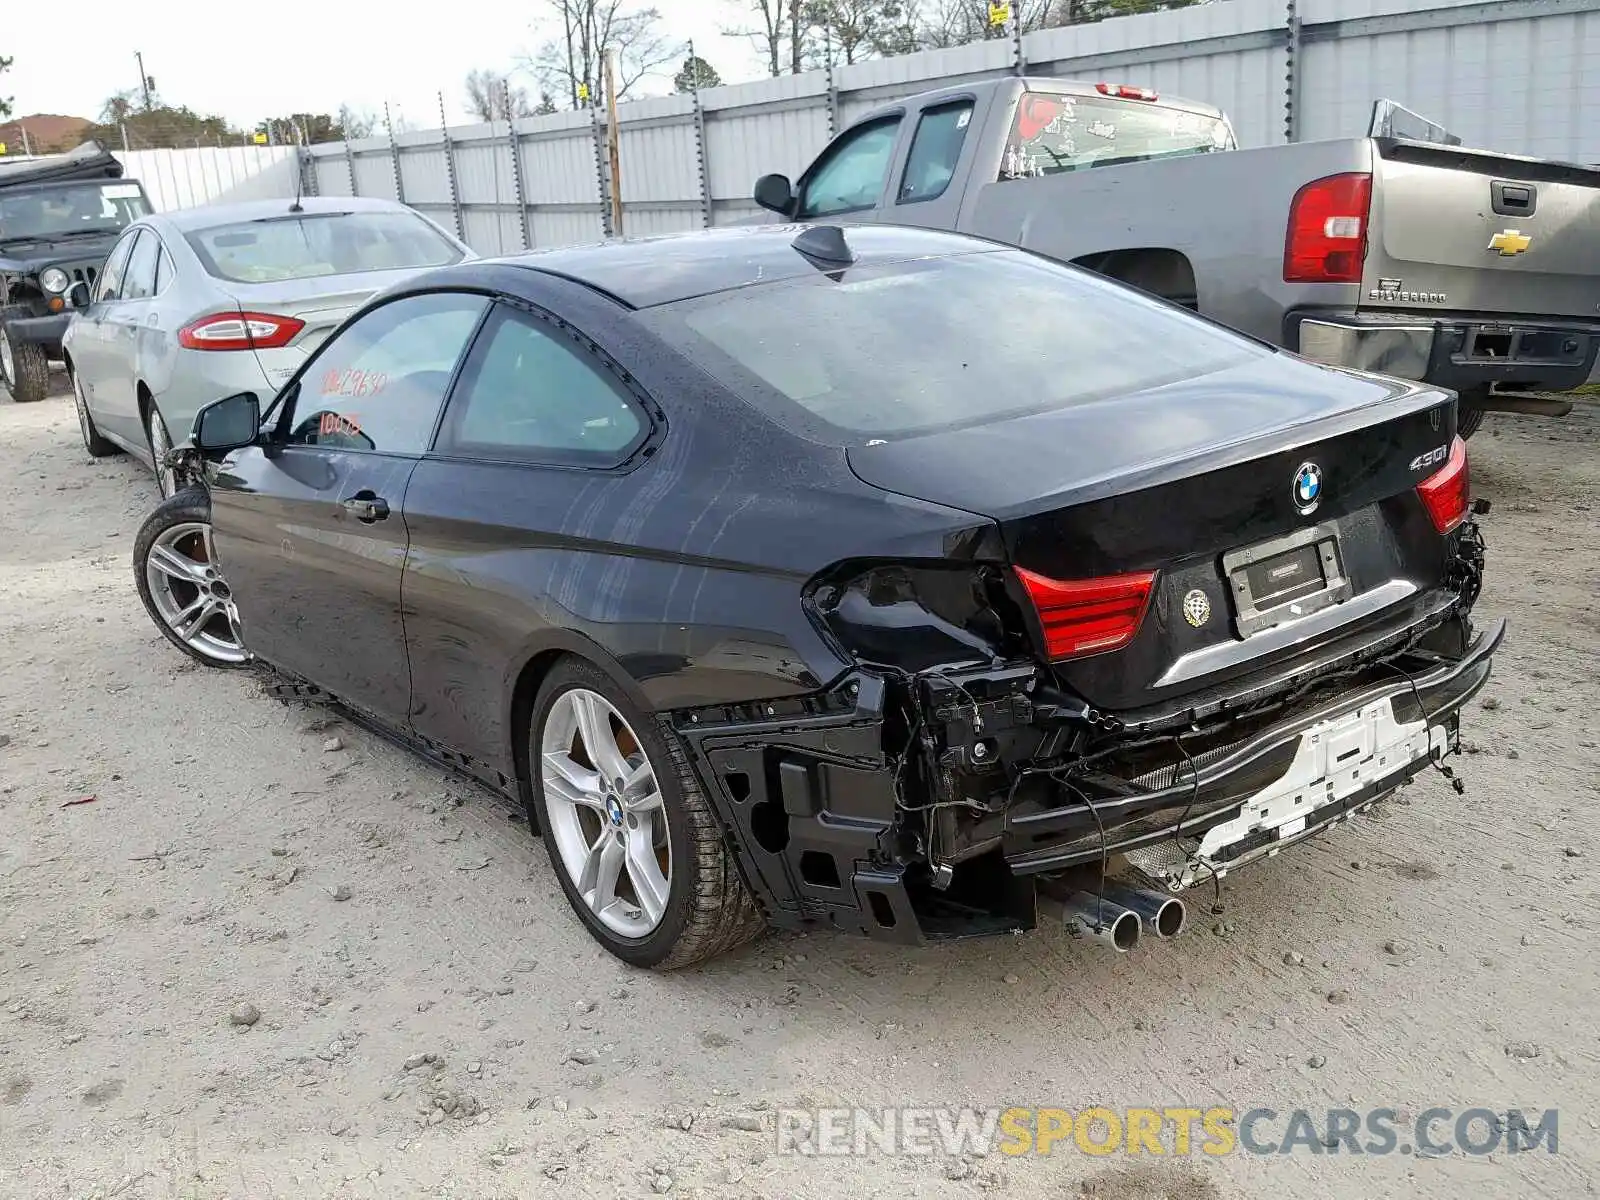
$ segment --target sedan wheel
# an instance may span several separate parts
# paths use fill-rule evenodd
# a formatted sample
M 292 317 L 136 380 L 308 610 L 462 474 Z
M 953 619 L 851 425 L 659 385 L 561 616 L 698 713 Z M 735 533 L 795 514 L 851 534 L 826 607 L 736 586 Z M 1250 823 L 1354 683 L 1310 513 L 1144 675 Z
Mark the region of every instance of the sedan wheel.
M 76 371 L 72 371 L 70 376 L 74 395 L 75 408 L 85 449 L 92 457 L 101 458 L 117 453 L 120 448 L 99 434 L 89 411 L 82 383 Z
M 738 869 L 716 812 L 705 796 L 675 731 L 633 702 L 608 674 L 590 662 L 568 657 L 551 668 L 534 700 L 528 748 L 531 771 L 530 818 L 543 833 L 547 851 L 565 896 L 593 937 L 613 955 L 636 966 L 668 970 L 702 961 L 759 935 L 765 922 Z
M 209 499 L 202 490 L 190 489 L 171 498 L 158 507 L 145 522 L 136 541 L 135 560 L 136 583 L 148 612 L 168 639 L 192 657 L 209 666 L 230 667 L 244 664 L 251 658 L 242 641 L 236 602 L 216 560 L 209 517 Z
M 574 688 L 561 694 L 547 713 L 542 740 L 542 778 L 546 800 L 547 835 L 554 839 L 562 868 L 586 907 L 605 927 L 623 937 L 637 940 L 650 934 L 662 921 L 671 888 L 671 837 L 655 772 L 632 727 L 603 696 L 588 689 Z
M 152 455 L 152 461 L 159 490 L 164 499 L 173 496 L 177 490 L 176 472 L 165 461 L 172 448 L 166 425 L 156 406 L 152 402 L 147 420 L 147 433 Z

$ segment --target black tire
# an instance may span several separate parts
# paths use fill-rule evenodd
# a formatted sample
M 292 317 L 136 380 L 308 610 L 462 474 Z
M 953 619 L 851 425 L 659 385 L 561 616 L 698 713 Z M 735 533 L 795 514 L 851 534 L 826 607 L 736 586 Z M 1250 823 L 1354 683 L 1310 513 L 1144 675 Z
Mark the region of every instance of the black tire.
M 183 483 L 174 469 L 164 466 L 163 460 L 172 447 L 170 433 L 157 405 L 150 399 L 144 420 L 147 443 L 150 450 L 152 470 L 160 493 L 164 499 L 179 494 L 183 489 Z
M 42 348 L 37 343 L 17 341 L 11 338 L 4 325 L 0 323 L 0 339 L 8 340 L 15 373 L 15 379 L 4 368 L 5 357 L 0 354 L 0 381 L 9 391 L 15 403 L 34 403 L 46 398 L 49 388 L 48 360 Z
M 558 663 L 547 676 L 535 700 L 529 732 L 529 756 L 533 827 L 542 831 L 552 867 L 573 910 L 600 944 L 617 958 L 635 966 L 666 971 L 702 962 L 760 936 L 766 924 L 734 861 L 720 823 L 690 767 L 682 743 L 670 726 L 643 712 L 597 666 L 573 656 Z M 670 835 L 670 875 L 667 903 L 659 924 L 643 938 L 628 939 L 605 927 L 583 902 L 557 850 L 544 789 L 541 746 L 545 723 L 557 699 L 577 687 L 603 696 L 629 724 L 656 773 Z
M 212 668 L 237 669 L 251 664 L 252 658 L 239 642 L 239 657 L 230 659 L 196 648 L 207 644 L 204 639 L 194 642 L 185 640 L 168 622 L 152 589 L 148 564 L 152 549 L 170 532 L 181 526 L 203 526 L 209 529 L 211 514 L 208 494 L 202 488 L 188 488 L 165 500 L 152 511 L 142 524 L 136 538 L 133 559 L 136 586 L 141 600 L 154 624 L 172 644 L 196 661 Z M 199 592 L 199 584 L 191 584 L 196 597 Z M 229 632 L 236 635 L 237 625 L 229 627 Z M 205 561 L 212 561 L 207 550 Z M 215 574 L 220 581 L 220 567 Z M 178 597 L 180 603 L 189 597 Z
M 1480 404 L 1487 396 L 1487 389 L 1461 392 L 1459 396 L 1457 417 L 1458 423 L 1457 434 L 1464 439 L 1469 439 L 1477 432 L 1483 421 L 1486 411 Z
M 88 410 L 81 383 L 76 375 L 75 371 L 69 371 L 79 423 L 81 436 L 87 453 L 94 458 L 103 458 L 119 453 L 121 448 L 100 435 Z

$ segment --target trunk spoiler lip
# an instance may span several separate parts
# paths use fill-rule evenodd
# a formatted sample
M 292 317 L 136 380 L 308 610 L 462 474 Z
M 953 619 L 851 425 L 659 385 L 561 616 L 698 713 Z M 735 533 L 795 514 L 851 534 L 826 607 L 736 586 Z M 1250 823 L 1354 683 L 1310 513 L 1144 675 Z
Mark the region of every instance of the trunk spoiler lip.
M 1114 832 L 1117 824 L 1130 822 L 1151 811 L 1182 805 L 1200 791 L 1216 785 L 1291 745 L 1318 722 L 1378 701 L 1413 694 L 1425 696 L 1464 679 L 1468 682 L 1434 707 L 1422 704 L 1424 717 L 1430 725 L 1439 717 L 1457 711 L 1488 682 L 1492 657 L 1504 640 L 1508 622 L 1502 618 L 1478 633 L 1460 659 L 1442 663 L 1424 672 L 1347 693 L 1268 728 L 1198 769 L 1198 780 L 1186 777 L 1166 787 L 1098 803 L 1108 833 Z M 1080 819 L 1081 805 L 1009 817 L 1010 827 L 1031 837 Z M 1236 800 L 1194 814 L 1186 829 L 1165 828 L 1135 840 L 1142 842 L 1156 841 L 1212 824 L 1221 816 L 1239 808 Z M 1071 864 L 1055 862 L 1048 847 L 1017 857 L 1013 869 L 1025 861 L 1027 873 Z M 1083 856 L 1074 851 L 1065 856 L 1075 861 Z

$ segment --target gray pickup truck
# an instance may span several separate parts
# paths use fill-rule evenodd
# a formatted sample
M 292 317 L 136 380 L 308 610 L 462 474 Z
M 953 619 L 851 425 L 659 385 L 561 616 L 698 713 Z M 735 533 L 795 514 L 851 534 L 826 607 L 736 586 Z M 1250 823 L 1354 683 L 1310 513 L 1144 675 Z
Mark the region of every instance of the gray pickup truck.
M 1471 434 L 1489 409 L 1565 414 L 1571 402 L 1537 393 L 1568 391 L 1587 382 L 1600 348 L 1600 169 L 1474 150 L 1395 104 L 1379 101 L 1368 136 L 1240 151 L 1225 113 L 1214 107 L 1128 86 L 1012 76 L 922 94 L 875 109 L 838 135 L 797 181 L 769 174 L 756 183 L 755 201 L 793 221 L 874 221 L 959 231 L 1006 242 L 1122 280 L 1316 361 L 1438 384 L 1460 392 L 1462 433 Z M 974 314 L 975 325 L 998 314 Z

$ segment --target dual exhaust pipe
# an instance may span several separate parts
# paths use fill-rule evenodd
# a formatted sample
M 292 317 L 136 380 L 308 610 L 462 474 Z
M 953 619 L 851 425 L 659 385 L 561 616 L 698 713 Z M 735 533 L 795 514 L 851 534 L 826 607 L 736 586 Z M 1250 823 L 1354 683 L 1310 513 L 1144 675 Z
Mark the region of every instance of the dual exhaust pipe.
M 1125 953 L 1137 946 L 1143 932 L 1149 932 L 1159 939 L 1175 938 L 1187 925 L 1187 909 L 1183 901 L 1169 894 L 1108 883 L 1099 895 L 1079 890 L 1056 900 L 1069 927 L 1119 953 Z

